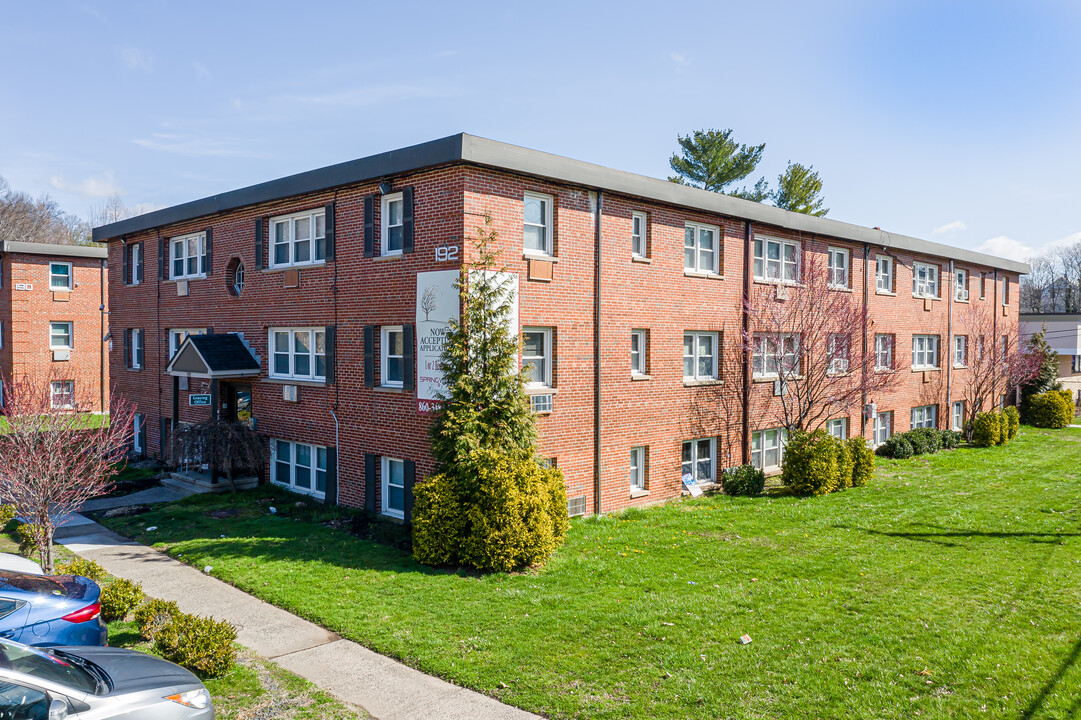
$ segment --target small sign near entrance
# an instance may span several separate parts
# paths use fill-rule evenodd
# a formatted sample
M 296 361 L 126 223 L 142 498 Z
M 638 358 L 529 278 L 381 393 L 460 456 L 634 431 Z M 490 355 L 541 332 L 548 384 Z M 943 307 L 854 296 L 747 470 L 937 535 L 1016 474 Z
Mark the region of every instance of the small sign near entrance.
M 211 394 L 190 394 L 188 398 L 189 400 L 189 406 L 205 406 L 209 407 L 211 404 Z

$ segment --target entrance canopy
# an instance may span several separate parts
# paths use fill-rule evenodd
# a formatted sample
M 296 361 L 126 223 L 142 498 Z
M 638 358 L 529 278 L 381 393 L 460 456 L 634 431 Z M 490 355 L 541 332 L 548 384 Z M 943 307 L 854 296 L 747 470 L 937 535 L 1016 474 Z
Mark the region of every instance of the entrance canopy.
M 189 377 L 214 379 L 258 376 L 261 370 L 260 363 L 240 336 L 234 333 L 219 334 L 189 335 L 184 341 L 167 367 L 167 373 L 175 377 Z

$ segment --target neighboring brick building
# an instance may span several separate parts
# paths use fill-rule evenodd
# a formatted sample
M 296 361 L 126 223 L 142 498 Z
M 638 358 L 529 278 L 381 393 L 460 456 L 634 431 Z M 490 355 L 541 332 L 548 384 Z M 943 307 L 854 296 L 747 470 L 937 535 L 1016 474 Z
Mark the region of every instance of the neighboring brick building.
M 492 218 L 504 264 L 517 277 L 524 358 L 535 369 L 529 389 L 538 413 L 541 452 L 564 470 L 573 511 L 602 512 L 678 496 L 684 470 L 712 480 L 723 466 L 749 460 L 775 470 L 782 437 L 763 411 L 774 385 L 748 368 L 720 368 L 718 348 L 730 347 L 742 324 L 743 295 L 770 276 L 785 278 L 787 259 L 832 248 L 848 292 L 868 309 L 868 339 L 891 333 L 899 349 L 915 342 L 926 367 L 903 368 L 900 389 L 874 400 L 879 416 L 836 418 L 832 431 L 882 437 L 915 424 L 948 425 L 964 374 L 952 366 L 957 314 L 962 306 L 978 308 L 1010 343 L 1017 339 L 1017 282 L 1026 265 L 939 244 L 810 216 L 462 134 L 237 190 L 97 228 L 93 237 L 109 243 L 114 317 L 112 367 L 118 391 L 134 400 L 149 422 L 148 452 L 155 453 L 172 417 L 184 423 L 248 407 L 260 431 L 273 438 L 269 477 L 306 492 L 400 516 L 408 512 L 411 482 L 433 469 L 426 436 L 442 320 L 458 306 L 448 289 L 486 214 Z M 746 388 L 750 408 L 716 412 L 711 395 L 722 382 Z M 243 334 L 243 343 L 188 343 L 169 374 L 170 357 L 190 331 Z M 146 282 L 131 284 L 132 267 L 145 261 Z M 250 370 L 239 369 L 244 351 L 256 359 Z
M 77 405 L 79 410 L 99 412 L 108 407 L 109 377 L 108 356 L 105 339 L 108 332 L 107 310 L 107 249 L 101 247 L 3 241 L 0 245 L 0 377 L 7 379 L 24 376 L 43 382 L 52 382 L 52 398 L 57 406 Z

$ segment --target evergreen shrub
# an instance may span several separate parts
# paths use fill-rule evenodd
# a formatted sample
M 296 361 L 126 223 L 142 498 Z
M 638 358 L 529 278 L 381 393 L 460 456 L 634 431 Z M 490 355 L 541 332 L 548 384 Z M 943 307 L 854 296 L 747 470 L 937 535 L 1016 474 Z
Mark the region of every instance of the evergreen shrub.
M 140 584 L 126 579 L 118 579 L 106 587 L 102 592 L 100 597 L 101 613 L 102 618 L 106 623 L 124 619 L 143 599 L 143 592 Z
M 202 677 L 217 677 L 231 668 L 236 658 L 236 648 L 234 644 L 237 636 L 236 628 L 228 622 L 187 614 L 179 614 L 157 632 L 154 642 L 154 648 L 165 659 L 184 667 Z
M 1062 428 L 1071 423 L 1073 416 L 1073 403 L 1065 395 L 1069 395 L 1069 391 L 1050 391 L 1033 396 L 1029 401 L 1029 420 L 1032 425 L 1043 428 Z
M 159 631 L 181 613 L 176 602 L 157 599 L 149 599 L 135 609 L 133 618 L 139 628 L 140 634 L 145 640 L 153 640 Z
M 724 493 L 733 496 L 755 496 L 762 493 L 765 485 L 765 476 L 762 471 L 749 464 L 725 470 L 722 477 L 722 485 Z
M 852 456 L 853 466 L 851 477 L 851 487 L 865 487 L 872 478 L 875 466 L 875 453 L 864 437 L 852 437 L 846 442 Z
M 57 566 L 56 570 L 57 574 L 65 574 L 76 575 L 88 578 L 92 580 L 99 581 L 107 577 L 106 571 L 100 564 L 95 561 L 82 558 L 76 558 L 68 562 Z
M 988 412 L 982 412 L 977 414 L 973 422 L 972 439 L 972 444 L 978 447 L 990 447 L 999 444 L 1000 424 L 996 413 Z
M 783 485 L 798 494 L 820 496 L 828 493 L 837 488 L 838 461 L 840 441 L 828 434 L 822 428 L 810 433 L 799 431 L 790 432 L 785 450 L 781 477 Z

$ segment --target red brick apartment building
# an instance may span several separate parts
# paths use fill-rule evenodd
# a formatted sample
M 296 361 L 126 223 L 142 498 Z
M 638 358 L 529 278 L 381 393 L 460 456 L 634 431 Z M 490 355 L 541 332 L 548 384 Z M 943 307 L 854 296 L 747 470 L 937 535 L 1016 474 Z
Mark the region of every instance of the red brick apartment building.
M 106 336 L 108 332 L 107 309 L 107 249 L 102 247 L 3 241 L 0 245 L 0 376 L 7 380 L 25 376 L 36 382 L 50 381 L 53 406 L 98 412 L 109 405 L 109 368 Z
M 228 192 L 97 228 L 93 237 L 109 243 L 114 338 L 111 362 L 117 390 L 137 403 L 152 455 L 170 424 L 248 412 L 273 445 L 266 469 L 271 480 L 320 498 L 404 518 L 410 510 L 412 482 L 433 470 L 426 434 L 439 373 L 435 364 L 444 321 L 459 309 L 450 287 L 486 214 L 492 216 L 502 260 L 519 288 L 516 309 L 542 453 L 564 469 L 572 513 L 604 512 L 679 496 L 684 471 L 708 483 L 727 465 L 751 462 L 775 472 L 783 449 L 783 435 L 762 408 L 775 387 L 751 367 L 719 368 L 718 352 L 740 326 L 744 295 L 754 286 L 788 274 L 784 260 L 805 253 L 830 253 L 853 297 L 866 306 L 870 335 L 890 333 L 900 349 L 912 342 L 920 361 L 898 369 L 903 381 L 891 394 L 874 398 L 877 414 L 833 418 L 829 430 L 879 441 L 914 424 L 945 427 L 953 421 L 963 380 L 952 368 L 956 316 L 961 307 L 981 307 L 1005 341 L 1018 338 L 1017 282 L 1026 265 L 927 241 L 810 216 L 462 134 Z M 717 383 L 740 383 L 749 400 L 745 418 L 687 422 Z

